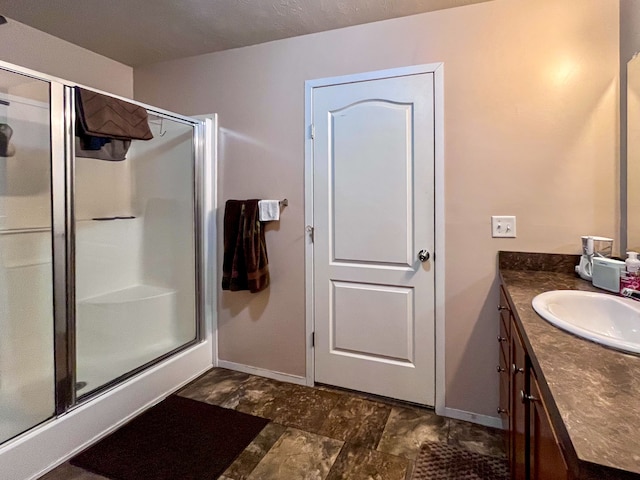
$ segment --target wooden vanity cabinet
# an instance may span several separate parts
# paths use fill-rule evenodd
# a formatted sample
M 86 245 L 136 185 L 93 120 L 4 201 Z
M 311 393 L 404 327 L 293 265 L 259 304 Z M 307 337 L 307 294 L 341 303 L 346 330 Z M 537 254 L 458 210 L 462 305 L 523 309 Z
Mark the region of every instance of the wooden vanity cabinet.
M 509 451 L 510 437 L 509 433 L 511 420 L 510 405 L 511 392 L 510 371 L 510 360 L 511 356 L 510 349 L 510 331 L 511 325 L 510 310 L 506 298 L 501 289 L 501 295 L 499 307 L 500 317 L 500 327 L 499 334 L 497 338 L 499 346 L 499 358 L 497 367 L 497 371 L 499 375 L 500 393 L 500 398 L 497 412 L 500 416 L 502 421 L 502 427 L 505 434 L 505 441 Z
M 515 324 L 512 325 L 511 346 L 512 350 L 511 367 L 511 380 L 512 388 L 510 394 L 511 411 L 513 412 L 512 423 L 510 432 L 511 440 L 511 453 L 510 458 L 511 462 L 512 478 L 515 480 L 525 480 L 529 478 L 527 475 L 527 436 L 528 432 L 527 425 L 527 404 L 521 400 L 521 392 L 526 392 L 526 383 L 528 371 L 526 363 L 527 359 L 523 344 Z
M 501 286 L 499 308 L 500 314 L 500 335 L 498 339 L 500 346 L 500 364 L 497 369 L 500 376 L 500 404 L 497 411 L 501 414 L 506 432 L 508 456 L 512 480 L 571 480 L 561 448 L 557 442 L 553 427 L 541 396 L 539 385 L 513 314 L 513 310 Z M 507 370 L 502 370 L 503 363 Z
M 536 377 L 532 372 L 529 377 L 529 393 L 526 399 L 529 406 L 529 479 L 534 480 L 569 480 L 569 471 L 554 432 L 551 422 L 544 404 Z

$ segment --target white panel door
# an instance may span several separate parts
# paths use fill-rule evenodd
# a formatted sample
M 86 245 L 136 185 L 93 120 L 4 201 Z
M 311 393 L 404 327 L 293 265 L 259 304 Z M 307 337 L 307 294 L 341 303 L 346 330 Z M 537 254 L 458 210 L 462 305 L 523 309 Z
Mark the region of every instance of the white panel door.
M 434 74 L 425 73 L 314 88 L 312 93 L 314 185 L 314 308 L 315 330 L 315 381 L 427 405 L 435 405 L 434 270 L 433 266 L 434 220 Z M 418 257 L 421 250 L 429 252 L 430 258 L 423 261 Z

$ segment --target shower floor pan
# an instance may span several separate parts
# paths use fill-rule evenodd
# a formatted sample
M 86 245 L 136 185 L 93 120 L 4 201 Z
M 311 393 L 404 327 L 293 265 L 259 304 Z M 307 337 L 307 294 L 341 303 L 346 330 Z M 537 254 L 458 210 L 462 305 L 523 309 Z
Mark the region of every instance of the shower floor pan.
M 178 332 L 177 295 L 176 290 L 150 285 L 136 285 L 124 289 L 79 301 L 77 306 L 76 329 L 76 378 L 78 383 L 82 382 L 79 394 L 85 393 L 135 369 L 176 348 L 187 340 L 181 339 Z

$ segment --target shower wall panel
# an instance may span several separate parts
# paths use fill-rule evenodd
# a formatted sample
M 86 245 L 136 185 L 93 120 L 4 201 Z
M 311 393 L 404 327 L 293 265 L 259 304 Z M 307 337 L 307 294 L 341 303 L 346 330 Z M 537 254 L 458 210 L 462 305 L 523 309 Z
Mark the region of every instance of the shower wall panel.
M 52 416 L 55 408 L 54 366 L 51 211 L 51 172 L 49 87 L 47 83 L 9 72 L 0 71 L 0 443 L 27 430 Z
M 131 182 L 130 177 L 131 162 L 127 160 L 120 162 L 113 162 L 77 157 L 75 161 L 75 215 L 77 220 L 89 220 L 96 218 L 131 215 Z
M 26 97 L 17 96 L 12 94 L 0 95 L 0 99 L 10 105 L 0 104 L 0 122 L 11 128 L 10 141 L 14 150 L 13 155 L 2 157 L 2 194 L 0 212 L 0 228 L 49 227 L 51 223 L 50 186 L 50 159 L 49 104 Z M 34 89 L 33 81 L 25 80 L 30 88 Z M 37 92 L 37 97 L 41 97 L 43 92 Z
M 148 141 L 133 141 L 125 161 L 113 162 L 82 158 L 76 158 L 76 284 L 76 335 L 77 394 L 82 396 L 155 359 L 196 339 L 196 306 L 194 187 L 194 125 L 154 116 L 151 125 L 155 137 Z M 98 179 L 102 183 L 97 189 L 88 184 Z
M 152 121 L 152 129 L 157 141 L 135 143 L 132 147 L 132 192 L 132 210 L 134 214 L 143 218 L 142 261 L 142 273 L 145 283 L 176 289 L 177 295 L 176 331 L 180 339 L 186 341 L 195 338 L 196 295 L 195 288 L 195 258 L 194 173 L 190 160 L 193 156 L 193 126 L 165 119 L 160 123 L 157 119 Z

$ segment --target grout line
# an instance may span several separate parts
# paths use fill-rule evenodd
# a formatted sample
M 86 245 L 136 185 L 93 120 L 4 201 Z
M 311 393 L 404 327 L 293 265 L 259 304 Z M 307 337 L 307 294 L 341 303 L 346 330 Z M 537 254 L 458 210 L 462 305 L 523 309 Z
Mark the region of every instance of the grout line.
M 446 429 L 447 431 L 445 441 L 446 444 L 452 444 L 450 443 L 451 437 L 451 420 L 450 418 L 446 418 Z

